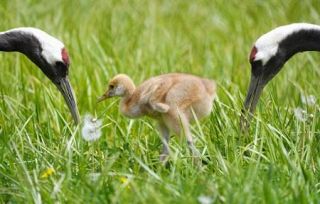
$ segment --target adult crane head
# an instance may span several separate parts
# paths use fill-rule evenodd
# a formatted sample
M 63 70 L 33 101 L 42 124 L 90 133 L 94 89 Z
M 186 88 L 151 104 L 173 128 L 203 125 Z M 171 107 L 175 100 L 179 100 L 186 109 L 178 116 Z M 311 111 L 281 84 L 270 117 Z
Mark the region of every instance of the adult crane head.
M 243 114 L 250 113 L 248 114 L 253 114 L 262 91 L 267 84 L 281 69 L 286 62 L 294 55 L 299 52 L 310 51 L 320 51 L 320 26 L 306 23 L 296 23 L 278 27 L 271 31 L 263 35 L 257 40 L 252 49 L 249 58 L 251 66 L 251 79 L 244 104 Z M 241 125 L 247 119 L 243 116 L 241 119 Z
M 11 52 L 17 51 L 22 53 L 28 57 L 32 62 L 38 66 L 41 70 L 56 86 L 63 96 L 70 110 L 74 120 L 77 124 L 79 121 L 79 115 L 74 95 L 73 90 L 68 79 L 68 75 L 70 62 L 68 54 L 64 45 L 62 42 L 43 31 L 35 28 L 25 27 L 13 29 L 0 33 L 0 51 Z

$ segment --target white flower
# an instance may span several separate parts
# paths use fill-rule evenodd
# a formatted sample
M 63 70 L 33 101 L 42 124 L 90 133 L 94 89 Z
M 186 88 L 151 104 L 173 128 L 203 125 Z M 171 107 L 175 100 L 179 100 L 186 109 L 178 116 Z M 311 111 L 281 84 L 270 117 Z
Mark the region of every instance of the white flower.
M 304 122 L 307 121 L 308 117 L 309 117 L 306 110 L 303 110 L 303 109 L 299 107 L 294 109 L 294 114 L 297 120 L 302 121 L 300 122 Z
M 200 204 L 212 204 L 213 202 L 212 198 L 208 196 L 202 195 L 201 195 L 197 198 Z
M 97 172 L 93 172 L 88 174 L 88 179 L 93 182 L 94 182 L 98 181 L 101 175 L 101 173 Z
M 82 136 L 84 140 L 89 141 L 94 141 L 100 138 L 101 134 L 101 129 L 102 121 L 97 119 L 97 118 L 92 117 L 90 114 L 86 114 L 88 115 L 85 115 L 84 124 L 82 130 Z
M 307 95 L 309 96 L 303 95 L 301 93 L 301 99 L 302 103 L 307 105 L 311 106 L 316 104 L 316 97 L 313 95 Z

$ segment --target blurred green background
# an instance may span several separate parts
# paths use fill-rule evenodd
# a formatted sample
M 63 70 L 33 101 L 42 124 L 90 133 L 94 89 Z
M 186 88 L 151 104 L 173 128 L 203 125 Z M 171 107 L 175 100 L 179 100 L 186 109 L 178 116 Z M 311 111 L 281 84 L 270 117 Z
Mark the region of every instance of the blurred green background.
M 30 203 L 34 202 L 55 203 L 198 203 L 199 196 L 203 195 L 218 203 L 316 203 L 320 201 L 319 107 L 304 107 L 300 100 L 300 94 L 319 96 L 320 53 L 305 53 L 297 55 L 287 63 L 281 72 L 266 88 L 258 107 L 255 119 L 248 134 L 242 134 L 239 129 L 239 115 L 250 77 L 249 53 L 256 39 L 261 35 L 278 26 L 295 22 L 306 22 L 320 24 L 319 1 L 238 0 L 196 1 L 175 0 L 151 1 L 143 0 L 123 1 L 85 0 L 71 1 L 1 0 L 0 5 L 1 22 L 0 30 L 5 31 L 11 28 L 29 26 L 40 28 L 64 42 L 71 57 L 70 79 L 76 94 L 81 115 L 88 113 L 95 114 L 104 121 L 103 136 L 92 144 L 82 140 L 80 133 L 81 126 L 74 126 L 69 112 L 61 96 L 48 79 L 23 55 L 16 53 L 0 53 L 0 203 Z M 209 163 L 200 167 L 193 165 L 186 147 L 174 138 L 171 143 L 171 168 L 163 168 L 158 160 L 161 143 L 152 121 L 147 118 L 132 121 L 121 116 L 118 110 L 118 101 L 114 100 L 97 105 L 96 98 L 102 94 L 110 78 L 119 73 L 126 73 L 138 84 L 149 77 L 167 72 L 184 72 L 214 79 L 218 82 L 218 97 L 211 115 L 193 128 L 196 144 L 203 154 L 210 159 Z M 315 116 L 306 122 L 298 122 L 293 115 L 293 109 L 300 105 Z M 40 177 L 49 168 L 55 168 L 55 173 L 45 178 Z M 88 178 L 93 172 L 100 176 L 96 182 Z

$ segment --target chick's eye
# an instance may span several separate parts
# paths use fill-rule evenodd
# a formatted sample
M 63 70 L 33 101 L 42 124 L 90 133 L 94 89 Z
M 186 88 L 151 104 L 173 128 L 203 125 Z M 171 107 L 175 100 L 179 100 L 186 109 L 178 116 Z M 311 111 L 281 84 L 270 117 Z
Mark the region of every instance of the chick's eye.
M 114 87 L 114 85 L 109 85 L 109 89 L 113 89 Z

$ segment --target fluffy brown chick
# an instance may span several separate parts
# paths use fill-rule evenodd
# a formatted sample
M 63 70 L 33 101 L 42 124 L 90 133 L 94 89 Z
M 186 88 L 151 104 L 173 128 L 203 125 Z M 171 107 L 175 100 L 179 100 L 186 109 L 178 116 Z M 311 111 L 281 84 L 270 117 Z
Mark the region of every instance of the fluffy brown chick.
M 153 77 L 145 81 L 136 88 L 130 77 L 124 74 L 116 75 L 110 82 L 107 90 L 98 100 L 99 102 L 109 98 L 117 96 L 122 97 L 120 104 L 120 110 L 123 115 L 130 118 L 137 118 L 143 116 L 148 116 L 157 120 L 158 124 L 158 129 L 162 137 L 163 149 L 159 159 L 163 162 L 167 160 L 169 153 L 169 143 L 170 129 L 177 135 L 185 135 L 187 140 L 188 145 L 193 155 L 198 157 L 199 153 L 193 144 L 192 135 L 190 129 L 190 124 L 195 118 L 200 119 L 210 114 L 214 98 L 216 94 L 216 86 L 215 81 L 187 74 L 171 73 Z

